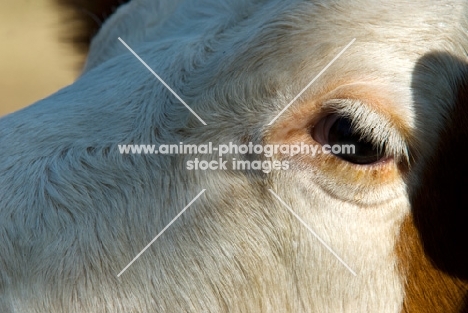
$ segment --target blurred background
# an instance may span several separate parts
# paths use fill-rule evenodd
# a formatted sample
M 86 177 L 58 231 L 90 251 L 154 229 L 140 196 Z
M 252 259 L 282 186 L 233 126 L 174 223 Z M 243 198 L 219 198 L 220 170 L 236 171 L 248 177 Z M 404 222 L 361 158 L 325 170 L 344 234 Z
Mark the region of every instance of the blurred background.
M 72 83 L 79 74 L 84 55 L 79 53 L 70 43 L 66 41 L 67 17 L 63 9 L 51 0 L 0 0 L 0 117 L 29 105 L 47 96 Z

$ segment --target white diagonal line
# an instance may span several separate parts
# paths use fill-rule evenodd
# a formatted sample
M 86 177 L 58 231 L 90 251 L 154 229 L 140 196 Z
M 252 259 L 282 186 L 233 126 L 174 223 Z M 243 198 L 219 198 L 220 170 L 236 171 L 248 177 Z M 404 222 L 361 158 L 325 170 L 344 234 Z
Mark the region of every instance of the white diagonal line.
M 353 44 L 356 39 L 355 37 L 331 62 L 329 62 L 327 66 L 300 92 L 283 110 L 267 125 L 271 125 L 297 100 L 311 85 L 326 71 L 340 56 Z
M 357 274 L 339 257 L 318 235 L 290 208 L 272 189 L 269 189 L 270 192 L 288 209 L 305 227 L 321 242 L 323 246 L 333 254 L 354 276 L 357 276 Z
M 173 219 L 171 221 L 168 225 L 164 227 L 164 229 L 146 246 L 129 264 L 116 276 L 119 277 L 138 259 L 155 241 L 171 226 L 172 222 L 173 223 L 194 203 L 206 190 L 207 189 L 203 189 L 183 210 Z
M 185 102 L 182 98 L 177 95 L 168 84 L 166 84 L 164 80 L 158 75 L 139 57 L 126 43 L 124 43 L 126 42 L 119 37 L 118 38 L 125 47 L 143 64 L 160 82 L 178 99 L 191 113 L 199 119 L 202 124 L 206 126 L 207 125 Z

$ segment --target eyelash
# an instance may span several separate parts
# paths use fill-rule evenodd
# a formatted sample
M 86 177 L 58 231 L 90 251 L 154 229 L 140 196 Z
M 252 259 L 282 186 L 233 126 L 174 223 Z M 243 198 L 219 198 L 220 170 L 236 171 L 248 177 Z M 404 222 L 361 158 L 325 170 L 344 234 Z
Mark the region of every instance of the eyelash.
M 349 153 L 335 152 L 331 151 L 335 156 L 347 162 L 362 165 L 372 165 L 385 159 L 385 142 L 376 144 L 373 140 L 366 138 L 365 134 L 359 134 L 359 130 L 354 127 L 351 118 L 341 115 L 332 113 L 324 116 L 313 127 L 310 132 L 311 135 L 314 140 L 323 145 L 327 144 L 332 146 L 341 144 L 341 148 L 345 145 L 352 145 L 353 150 L 354 152 Z M 342 149 L 338 149 L 337 151 L 342 151 Z

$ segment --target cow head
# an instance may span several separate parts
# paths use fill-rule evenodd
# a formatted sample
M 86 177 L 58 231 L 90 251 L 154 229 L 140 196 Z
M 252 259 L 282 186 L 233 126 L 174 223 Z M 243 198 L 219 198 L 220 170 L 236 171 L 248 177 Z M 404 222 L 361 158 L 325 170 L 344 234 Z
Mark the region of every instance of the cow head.
M 463 192 L 455 177 L 467 171 L 458 153 L 465 140 L 466 62 L 468 7 L 464 1 L 447 1 L 446 5 L 425 1 L 383 3 L 379 1 L 133 1 L 113 14 L 93 40 L 82 76 L 72 85 L 0 121 L 0 238 L 0 307 L 6 312 L 387 312 L 444 312 L 462 310 L 467 287 L 460 236 L 465 236 L 463 204 L 451 201 L 448 210 L 443 206 L 446 200 L 463 201 Z M 231 147 L 267 147 L 318 146 L 314 152 L 289 153 L 279 149 L 269 154 L 239 151 Z M 131 145 L 175 146 L 173 153 L 126 153 L 121 147 Z M 185 145 L 216 147 L 211 153 L 180 153 Z M 326 148 L 340 144 L 355 145 L 355 154 Z M 216 169 L 195 167 L 201 163 L 217 165 Z M 458 263 L 447 256 L 460 256 Z

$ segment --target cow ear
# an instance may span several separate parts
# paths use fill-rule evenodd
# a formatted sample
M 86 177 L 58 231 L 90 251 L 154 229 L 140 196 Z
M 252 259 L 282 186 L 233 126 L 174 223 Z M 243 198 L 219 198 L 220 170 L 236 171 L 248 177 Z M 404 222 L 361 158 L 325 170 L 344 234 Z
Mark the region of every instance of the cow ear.
M 468 224 L 468 144 L 468 64 L 459 58 L 443 53 L 432 53 L 421 58 L 414 69 L 413 78 L 417 83 L 413 84 L 413 89 L 424 89 L 424 93 L 415 92 L 415 102 L 425 95 L 424 101 L 430 101 L 434 105 L 439 102 L 452 102 L 445 107 L 427 114 L 431 107 L 427 106 L 415 107 L 417 117 L 443 119 L 434 141 L 428 145 L 423 157 L 419 157 L 413 165 L 413 178 L 409 183 L 408 192 L 411 205 L 411 213 L 401 227 L 397 249 L 401 267 L 405 277 L 405 298 L 403 312 L 468 312 L 468 256 L 467 252 Z M 420 121 L 419 126 L 423 128 L 432 123 L 428 121 Z M 428 82 L 440 82 L 440 84 L 428 84 Z M 423 132 L 431 132 L 426 127 Z M 447 99 L 441 99 L 442 93 Z
M 432 260 L 437 267 L 447 273 L 468 280 L 468 258 L 466 241 L 468 237 L 468 116 L 468 65 L 460 59 L 447 55 L 437 57 L 452 59 L 442 63 L 454 65 L 450 68 L 455 70 L 459 73 L 453 73 L 454 77 L 450 78 L 454 95 L 454 102 L 447 113 L 447 118 L 443 123 L 437 143 L 436 141 L 419 178 L 419 186 L 413 194 L 412 203 L 412 212 L 416 226 L 419 232 L 428 257 Z M 447 73 L 446 69 L 440 73 Z
M 76 49 L 81 53 L 87 54 L 92 39 L 97 33 L 101 26 L 110 15 L 121 5 L 129 1 L 130 0 L 55 0 L 55 2 L 67 12 L 66 17 L 63 19 L 66 24 L 66 31 L 64 35 L 66 41 L 71 42 Z
M 72 33 L 75 37 L 74 42 L 77 48 L 88 51 L 86 62 L 83 72 L 84 73 L 110 59 L 128 51 L 118 39 L 120 37 L 131 46 L 146 39 L 145 38 L 150 31 L 148 27 L 153 31 L 165 23 L 166 17 L 175 11 L 182 0 L 165 0 L 143 1 L 117 0 L 54 0 L 63 4 L 61 5 L 75 8 L 75 15 L 83 27 L 76 32 Z

